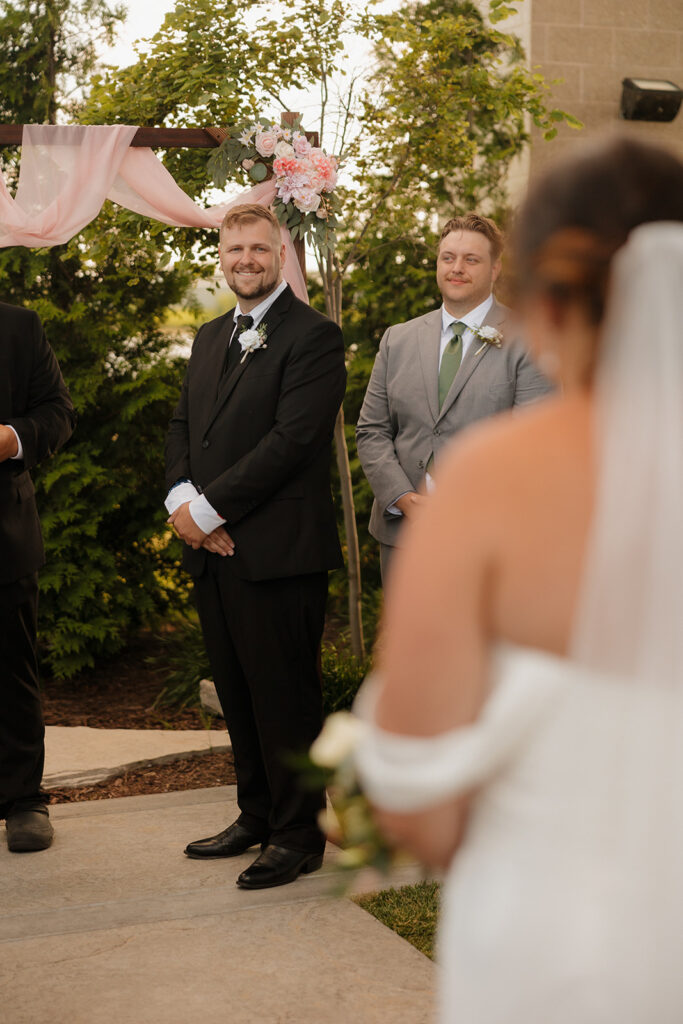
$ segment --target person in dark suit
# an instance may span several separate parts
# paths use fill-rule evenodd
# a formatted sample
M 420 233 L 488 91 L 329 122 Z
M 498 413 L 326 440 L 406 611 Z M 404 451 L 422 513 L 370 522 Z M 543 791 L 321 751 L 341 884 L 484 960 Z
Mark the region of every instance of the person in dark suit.
M 228 212 L 220 230 L 220 262 L 226 281 L 239 300 L 234 311 L 201 326 L 195 340 L 180 398 L 170 423 L 166 449 L 167 506 L 172 524 L 185 543 L 184 565 L 194 578 L 196 602 L 214 679 L 233 747 L 240 817 L 219 834 L 187 845 L 189 857 L 232 857 L 261 843 L 261 853 L 236 881 L 241 888 L 263 888 L 286 883 L 321 866 L 325 840 L 316 822 L 325 794 L 303 789 L 291 764 L 291 754 L 306 751 L 322 727 L 322 707 L 319 650 L 324 622 L 328 571 L 343 564 L 330 488 L 331 445 L 335 420 L 344 394 L 346 376 L 342 333 L 337 325 L 295 297 L 281 277 L 285 254 L 276 217 L 262 206 L 241 205 Z
M 75 425 L 74 410 L 53 352 L 46 339 L 37 313 L 0 302 L 0 818 L 5 818 L 8 848 L 15 853 L 47 849 L 54 837 L 41 784 L 44 762 L 44 733 L 36 654 L 36 628 L 38 597 L 38 571 L 44 563 L 44 551 L 30 468 L 65 444 Z

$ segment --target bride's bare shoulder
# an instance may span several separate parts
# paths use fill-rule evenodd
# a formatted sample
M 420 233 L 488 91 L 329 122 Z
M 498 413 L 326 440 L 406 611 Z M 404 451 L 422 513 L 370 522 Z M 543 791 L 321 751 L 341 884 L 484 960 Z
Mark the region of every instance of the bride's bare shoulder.
M 577 394 L 569 396 L 554 396 L 530 405 L 516 408 L 474 425 L 461 435 L 443 461 L 436 478 L 439 488 L 460 490 L 465 482 L 470 486 L 478 484 L 488 490 L 507 489 L 512 481 L 519 487 L 525 479 L 537 481 L 542 473 L 564 473 L 578 460 L 584 465 L 590 447 L 592 403 L 588 394 Z

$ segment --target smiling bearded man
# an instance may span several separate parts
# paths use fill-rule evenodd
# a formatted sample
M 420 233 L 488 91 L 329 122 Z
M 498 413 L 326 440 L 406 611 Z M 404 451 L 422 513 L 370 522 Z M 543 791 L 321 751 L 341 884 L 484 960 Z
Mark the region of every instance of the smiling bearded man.
M 380 543 L 382 574 L 384 582 L 394 549 L 400 543 L 401 526 L 415 514 L 432 484 L 432 473 L 450 439 L 469 424 L 513 406 L 532 401 L 549 391 L 551 386 L 533 366 L 523 349 L 507 337 L 509 311 L 495 300 L 492 291 L 501 269 L 502 235 L 493 221 L 474 212 L 449 220 L 442 231 L 437 254 L 436 279 L 443 301 L 439 309 L 388 329 L 382 338 L 357 425 L 357 446 L 362 467 L 375 495 L 369 531 Z
M 347 378 L 340 327 L 296 298 L 280 273 L 285 254 L 276 217 L 262 206 L 242 205 L 227 213 L 220 232 L 220 264 L 227 282 L 239 300 L 235 310 L 202 326 L 196 336 L 179 403 L 170 422 L 166 453 L 169 520 L 185 543 L 183 565 L 193 575 L 199 616 L 216 687 L 234 749 L 239 818 L 217 835 L 190 843 L 184 852 L 191 858 L 234 857 L 260 844 L 263 851 L 236 881 L 241 888 L 264 888 L 287 883 L 320 867 L 325 840 L 316 822 L 325 794 L 303 789 L 291 764 L 292 755 L 306 751 L 321 729 L 322 709 L 318 656 L 324 621 L 328 571 L 343 564 L 330 488 L 331 441 Z

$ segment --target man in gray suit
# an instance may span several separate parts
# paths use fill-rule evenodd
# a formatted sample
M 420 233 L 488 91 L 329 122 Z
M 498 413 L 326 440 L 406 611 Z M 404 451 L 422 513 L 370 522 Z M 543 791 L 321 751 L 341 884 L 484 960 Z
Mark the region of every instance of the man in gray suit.
M 375 496 L 370 523 L 370 533 L 379 541 L 383 580 L 393 551 L 399 543 L 403 522 L 412 517 L 432 485 L 432 471 L 451 438 L 467 424 L 537 398 L 549 391 L 551 386 L 535 368 L 522 348 L 506 336 L 507 308 L 498 303 L 491 292 L 501 269 L 502 235 L 492 220 L 474 213 L 449 220 L 442 231 L 437 254 L 436 280 L 444 302 L 439 309 L 388 329 L 382 338 L 357 425 L 357 444 L 361 464 Z

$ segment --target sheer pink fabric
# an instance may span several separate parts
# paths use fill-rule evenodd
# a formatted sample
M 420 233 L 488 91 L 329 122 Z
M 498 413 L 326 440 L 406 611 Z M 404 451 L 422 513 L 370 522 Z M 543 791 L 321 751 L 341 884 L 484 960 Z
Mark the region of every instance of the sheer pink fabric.
M 151 149 L 129 147 L 137 128 L 133 126 L 72 126 L 26 125 L 23 132 L 20 172 L 16 196 L 12 198 L 0 173 L 0 247 L 15 245 L 42 247 L 65 243 L 96 217 L 107 198 L 135 212 L 174 226 L 218 228 L 227 210 L 241 203 L 258 203 L 268 207 L 276 196 L 273 180 L 258 184 L 230 202 L 207 208 L 196 205 L 182 190 Z M 289 232 L 284 228 L 281 235 L 287 251 L 282 274 L 300 299 L 308 302 L 306 286 Z

